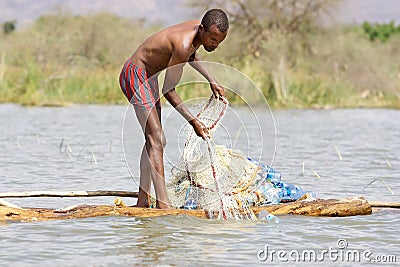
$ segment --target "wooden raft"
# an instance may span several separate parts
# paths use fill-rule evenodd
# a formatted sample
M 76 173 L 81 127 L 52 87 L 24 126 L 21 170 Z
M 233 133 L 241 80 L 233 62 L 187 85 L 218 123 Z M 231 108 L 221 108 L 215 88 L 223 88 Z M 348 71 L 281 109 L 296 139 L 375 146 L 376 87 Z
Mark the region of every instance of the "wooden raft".
M 145 208 L 98 205 L 81 205 L 68 209 L 60 210 L 37 208 L 22 208 L 4 207 L 0 206 L 0 222 L 20 221 L 25 222 L 53 220 L 86 218 L 102 216 L 119 216 L 142 217 L 152 217 L 169 215 L 173 216 L 178 215 L 187 215 L 206 219 L 209 218 L 208 212 L 204 210 L 195 210 L 173 209 L 166 210 Z M 312 201 L 303 201 L 279 204 L 260 207 L 253 207 L 253 211 L 257 214 L 263 209 L 275 215 L 293 214 L 297 215 L 318 216 L 338 217 L 360 215 L 367 215 L 372 213 L 372 208 L 368 201 L 361 196 L 356 198 L 332 199 L 319 199 Z

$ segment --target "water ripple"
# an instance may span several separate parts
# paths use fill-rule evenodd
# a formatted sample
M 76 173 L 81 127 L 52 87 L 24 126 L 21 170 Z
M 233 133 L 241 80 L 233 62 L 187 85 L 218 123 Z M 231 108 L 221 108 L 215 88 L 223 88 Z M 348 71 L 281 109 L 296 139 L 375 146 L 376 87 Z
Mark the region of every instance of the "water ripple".
M 168 216 L 148 219 L 119 217 L 112 218 L 104 217 L 74 220 L 41 222 L 24 224 L 12 223 L 0 227 L 0 266 L 28 266 L 82 266 L 171 265 L 260 266 L 256 252 L 267 247 L 277 250 L 293 250 L 337 248 L 336 242 L 340 238 L 346 239 L 350 249 L 370 250 L 377 254 L 397 255 L 399 250 L 398 227 L 400 221 L 399 210 L 387 210 L 364 216 L 340 218 L 320 218 L 297 216 L 280 216 L 280 224 L 245 222 L 224 222 L 181 216 Z M 67 108 L 27 108 L 7 104 L 0 106 L 0 172 L 1 181 L 0 191 L 55 190 L 94 190 L 98 189 L 137 190 L 138 172 L 138 154 L 143 144 L 136 139 L 141 130 L 135 120 L 129 126 L 132 137 L 128 160 L 132 162 L 133 179 L 129 174 L 122 152 L 121 135 L 125 106 L 75 106 Z M 277 131 L 277 148 L 274 167 L 281 172 L 284 181 L 300 185 L 305 189 L 315 191 L 319 197 L 334 198 L 364 195 L 370 200 L 399 201 L 400 131 L 399 110 L 364 109 L 319 111 L 311 110 L 292 110 L 275 112 Z M 42 206 L 58 208 L 76 204 L 113 204 L 112 196 L 93 199 L 15 199 L 9 200 L 20 206 Z M 167 146 L 170 154 L 177 154 L 177 147 Z M 172 127 L 179 128 L 178 121 L 168 121 Z M 253 116 L 240 109 L 243 118 Z M 253 148 L 259 147 L 255 140 L 249 140 Z M 240 128 L 236 121 L 230 121 L 232 127 Z M 166 131 L 168 141 L 176 138 Z M 135 200 L 123 199 L 129 205 L 133 205 Z M 96 158 L 96 164 L 93 160 L 92 151 Z M 250 127 L 246 131 L 258 130 Z

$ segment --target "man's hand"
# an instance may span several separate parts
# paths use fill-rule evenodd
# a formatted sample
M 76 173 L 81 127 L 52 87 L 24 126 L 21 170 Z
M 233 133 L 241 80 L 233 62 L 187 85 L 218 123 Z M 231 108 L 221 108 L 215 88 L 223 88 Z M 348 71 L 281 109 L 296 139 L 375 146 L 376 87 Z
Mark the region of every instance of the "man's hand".
M 210 83 L 210 86 L 212 91 L 214 95 L 217 99 L 221 98 L 225 98 L 225 96 L 224 87 L 217 83 Z
M 189 121 L 190 124 L 193 128 L 196 134 L 204 140 L 207 138 L 209 138 L 209 132 L 207 128 L 201 121 L 196 118 L 193 119 Z

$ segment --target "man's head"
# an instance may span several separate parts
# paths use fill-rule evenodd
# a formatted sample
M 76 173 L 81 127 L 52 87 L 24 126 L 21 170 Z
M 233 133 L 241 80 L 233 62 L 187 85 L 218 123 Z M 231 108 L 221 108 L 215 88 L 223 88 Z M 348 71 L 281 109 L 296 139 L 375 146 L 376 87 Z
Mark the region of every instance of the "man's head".
M 206 51 L 210 52 L 216 49 L 220 43 L 224 40 L 227 34 L 229 28 L 229 24 L 227 16 L 223 10 L 219 9 L 211 9 L 206 12 L 202 19 L 201 24 L 199 27 L 201 41 Z

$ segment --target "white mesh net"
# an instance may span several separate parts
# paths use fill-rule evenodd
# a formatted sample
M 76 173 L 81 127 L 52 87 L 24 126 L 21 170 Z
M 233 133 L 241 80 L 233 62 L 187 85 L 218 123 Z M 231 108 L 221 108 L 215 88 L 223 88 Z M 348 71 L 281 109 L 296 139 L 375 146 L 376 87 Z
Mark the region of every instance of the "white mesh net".
M 176 207 L 190 209 L 203 209 L 209 211 L 209 218 L 244 220 L 258 220 L 251 207 L 255 206 L 261 206 L 302 199 L 306 196 L 308 200 L 315 198 L 315 194 L 310 191 L 305 192 L 297 186 L 281 182 L 281 175 L 270 167 L 245 156 L 241 151 L 230 149 L 222 145 L 215 144 L 213 137 L 224 116 L 228 106 L 228 100 L 219 100 L 212 97 L 202 109 L 196 117 L 208 127 L 211 138 L 205 141 L 198 137 L 191 126 L 187 126 L 187 136 L 185 146 L 180 161 L 172 168 L 172 178 L 166 186 L 171 203 Z
M 212 137 L 219 125 L 227 109 L 228 103 L 226 100 L 219 100 L 211 98 L 196 117 L 205 124 L 209 130 L 211 138 L 205 141 L 198 137 L 195 133 L 193 129 L 189 128 L 183 154 L 181 160 L 172 170 L 173 178 L 167 186 L 170 199 L 173 205 L 180 207 L 196 209 L 204 209 L 209 211 L 211 216 L 217 216 L 222 219 L 256 219 L 249 205 L 243 197 L 243 192 L 250 187 L 259 169 L 258 166 L 249 161 L 244 155 L 238 151 L 233 151 L 223 146 L 219 146 L 215 144 Z

